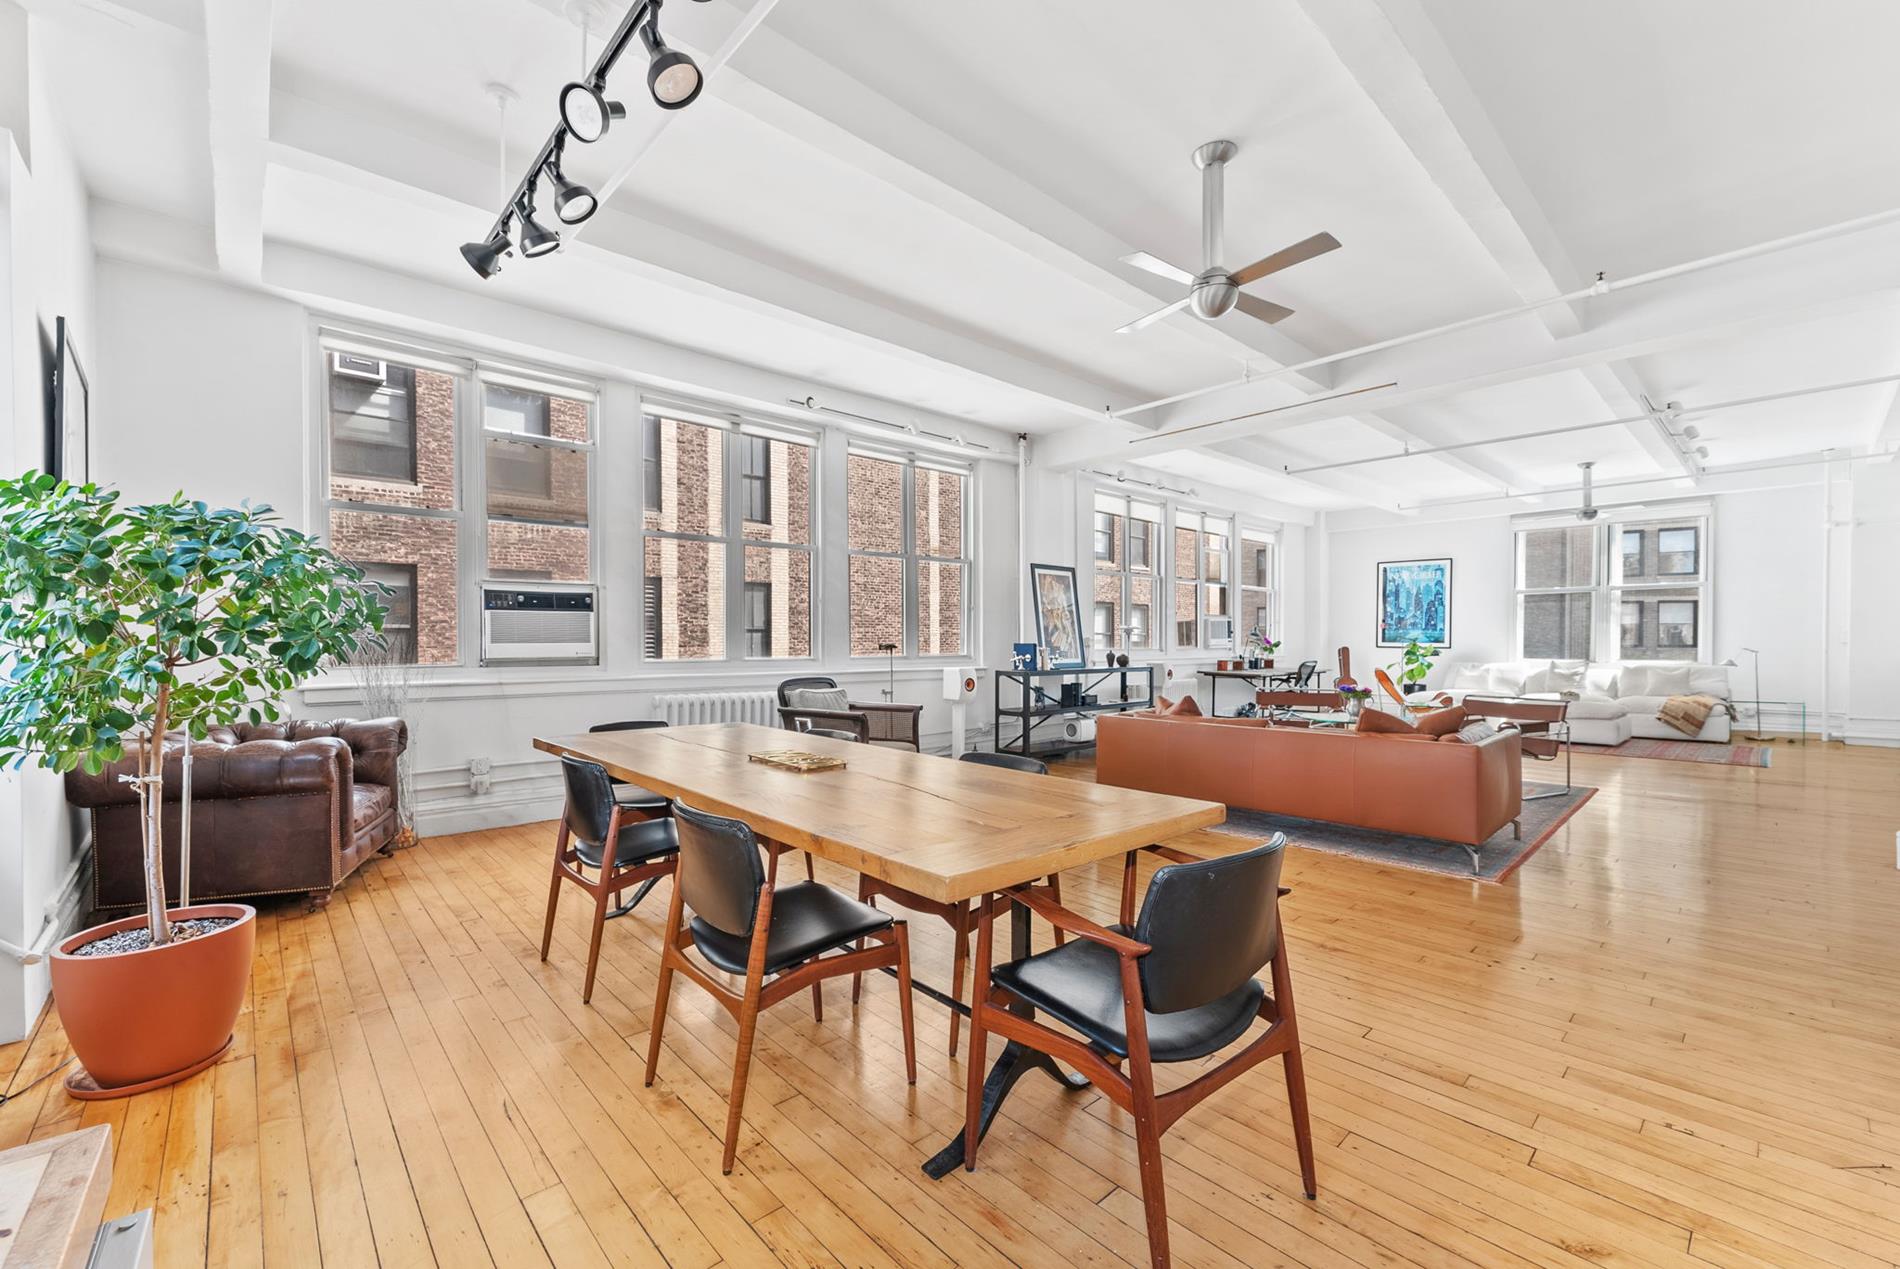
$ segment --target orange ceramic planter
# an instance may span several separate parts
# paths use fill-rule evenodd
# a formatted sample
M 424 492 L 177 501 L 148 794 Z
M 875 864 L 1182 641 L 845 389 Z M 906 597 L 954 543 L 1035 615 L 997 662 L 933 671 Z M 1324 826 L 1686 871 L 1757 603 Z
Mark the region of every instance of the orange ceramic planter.
M 67 1079 L 68 1090 L 78 1097 L 123 1096 L 172 1083 L 212 1064 L 228 1044 L 247 993 L 255 936 L 255 909 L 243 904 L 206 904 L 170 911 L 170 918 L 236 917 L 234 925 L 184 941 L 127 953 L 96 957 L 74 956 L 72 950 L 103 936 L 145 924 L 144 914 L 103 924 L 63 940 L 50 955 L 52 989 L 63 1029 L 86 1073 Z

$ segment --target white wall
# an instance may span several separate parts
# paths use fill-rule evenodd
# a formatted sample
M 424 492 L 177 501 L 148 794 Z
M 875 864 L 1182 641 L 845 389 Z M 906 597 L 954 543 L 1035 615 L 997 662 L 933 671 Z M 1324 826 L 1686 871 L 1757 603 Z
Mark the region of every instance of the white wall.
M 1900 744 L 1900 462 L 1860 464 L 1852 479 L 1851 557 L 1843 564 L 1852 588 L 1846 625 L 1846 672 L 1847 732 L 1850 738 L 1886 744 Z
M 1731 672 L 1737 696 L 1753 696 L 1753 657 L 1740 651 L 1745 646 L 1760 650 L 1762 699 L 1806 701 L 1811 730 L 1820 731 L 1824 608 L 1822 484 L 1817 470 L 1793 484 L 1712 494 L 1712 661 L 1735 658 L 1742 668 Z M 1352 647 L 1354 670 L 1361 676 L 1396 659 L 1398 650 L 1376 648 L 1376 564 L 1383 560 L 1450 557 L 1453 564 L 1453 642 L 1442 663 L 1516 659 L 1514 530 L 1508 515 L 1434 522 L 1426 518 L 1329 532 L 1328 643 Z M 1855 688 L 1872 692 L 1900 686 L 1900 668 L 1868 666 L 1868 680 Z M 1798 724 L 1769 713 L 1770 726 Z M 1855 585 L 1856 598 L 1872 586 Z
M 595 327 L 600 357 L 576 366 L 560 352 L 572 343 L 532 343 L 547 316 L 485 302 L 469 306 L 482 319 L 457 332 L 443 327 L 435 288 L 389 275 L 346 274 L 344 293 L 320 309 L 300 299 L 243 289 L 208 277 L 108 257 L 99 268 L 99 295 L 106 331 L 97 386 L 99 475 L 139 499 L 166 498 L 178 489 L 211 502 L 268 501 L 296 528 L 320 528 L 309 475 L 314 327 L 322 314 L 348 307 L 356 282 L 374 283 L 378 305 L 369 316 L 386 329 L 408 329 L 403 301 L 432 316 L 418 336 L 565 365 L 601 379 L 597 512 L 602 593 L 603 665 L 576 670 L 444 668 L 427 673 L 413 714 L 420 826 L 426 834 L 550 818 L 559 807 L 558 767 L 530 746 L 533 736 L 577 732 L 598 721 L 653 717 L 656 694 L 688 690 L 768 690 L 789 673 L 832 673 L 860 699 L 876 701 L 887 682 L 882 660 L 836 658 L 795 668 L 644 667 L 637 654 L 638 508 L 624 491 L 637 488 L 640 388 L 625 377 L 677 352 L 633 340 L 613 342 Z M 983 433 L 997 460 L 976 463 L 977 640 L 969 661 L 1005 665 L 1014 630 L 1017 546 L 1014 447 L 1009 437 Z M 700 357 L 691 388 L 773 404 L 805 395 L 813 386 Z M 922 723 L 926 749 L 948 748 L 951 708 L 941 698 L 941 660 L 899 665 L 896 699 L 926 705 Z M 345 674 L 308 687 L 291 706 L 305 717 L 361 715 L 360 697 Z M 843 558 L 827 550 L 820 569 L 820 609 L 831 647 L 843 647 Z M 822 502 L 826 541 L 842 546 L 843 508 Z M 471 793 L 468 766 L 478 758 L 491 764 L 491 792 Z M 972 734 L 990 718 L 987 681 L 969 711 Z M 901 418 L 910 412 L 853 403 L 852 408 Z
M 57 317 L 67 317 L 89 372 L 97 374 L 93 263 L 87 199 L 68 145 L 46 103 L 37 70 L 36 25 L 46 19 L 25 16 L 7 0 L 0 0 L 0 117 L 0 293 L 6 302 L 0 312 L 0 387 L 7 414 L 0 429 L 0 453 L 9 474 L 45 466 L 47 369 Z M 32 768 L 0 773 L 0 940 L 27 947 L 71 928 L 79 906 L 79 822 L 65 804 L 60 777 Z M 0 958 L 0 1043 L 21 1037 L 31 1027 L 49 990 L 45 964 L 23 967 L 11 956 Z

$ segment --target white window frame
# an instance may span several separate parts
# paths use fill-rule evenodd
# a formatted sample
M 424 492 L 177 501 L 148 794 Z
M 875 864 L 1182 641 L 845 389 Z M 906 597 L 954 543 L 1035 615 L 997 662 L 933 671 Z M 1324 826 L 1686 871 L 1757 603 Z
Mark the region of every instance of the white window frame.
M 1126 628 L 1110 631 L 1111 647 L 1125 649 L 1131 656 L 1154 655 L 1164 652 L 1164 643 L 1156 638 L 1167 631 L 1167 599 L 1164 563 L 1168 556 L 1160 541 L 1149 541 L 1150 569 L 1138 573 L 1132 566 L 1132 527 L 1136 520 L 1132 508 L 1138 503 L 1155 509 L 1156 517 L 1150 522 L 1155 528 L 1154 536 L 1168 541 L 1170 512 L 1164 500 L 1129 492 L 1125 486 L 1090 486 L 1088 501 L 1091 551 L 1087 564 L 1090 601 L 1093 605 L 1095 576 L 1118 576 L 1120 588 L 1119 604 Z M 1121 505 L 1122 528 L 1121 559 L 1116 569 L 1101 569 L 1093 550 L 1093 528 L 1099 500 L 1118 501 Z M 1137 647 L 1132 641 L 1133 585 L 1135 577 L 1152 578 L 1155 596 L 1150 608 L 1147 646 Z M 1091 606 L 1090 632 L 1093 636 L 1093 610 Z
M 487 472 L 488 444 L 491 439 L 533 445 L 544 449 L 583 453 L 587 456 L 586 529 L 588 536 L 587 576 L 582 579 L 562 579 L 554 585 L 581 585 L 598 583 L 600 556 L 597 492 L 599 477 L 600 394 L 596 384 L 568 378 L 551 376 L 504 363 L 477 358 L 471 379 L 468 409 L 479 454 L 467 462 L 468 476 L 478 487 L 479 512 L 472 516 L 478 521 L 480 544 L 475 571 L 475 627 L 479 629 L 480 586 L 488 581 L 509 580 L 492 578 L 488 565 L 488 531 L 491 518 L 488 503 Z M 487 426 L 484 389 L 490 384 L 517 391 L 584 402 L 588 414 L 587 441 L 577 442 L 551 436 L 540 436 Z
M 638 663 L 645 669 L 666 673 L 681 673 L 721 666 L 808 666 L 821 662 L 824 644 L 822 526 L 824 432 L 680 398 L 641 394 L 637 466 L 641 474 L 635 564 L 638 578 L 638 637 L 634 647 Z M 718 544 L 723 548 L 724 656 L 700 658 L 671 658 L 649 655 L 655 615 L 649 611 L 644 565 L 648 538 Z M 722 534 L 701 534 L 645 528 L 648 474 L 659 457 L 649 452 L 649 420 L 657 415 L 713 429 L 721 435 Z M 809 653 L 803 656 L 775 655 L 759 658 L 746 656 L 745 551 L 748 546 L 776 550 L 802 551 L 810 557 Z M 742 441 L 750 436 L 808 446 L 811 450 L 808 543 L 745 537 L 745 515 Z
M 978 584 L 974 544 L 978 504 L 976 473 L 973 466 L 933 455 L 877 445 L 873 442 L 850 439 L 845 446 L 843 503 L 847 525 L 844 549 L 846 584 L 843 619 L 843 661 L 864 664 L 886 655 L 878 652 L 856 653 L 851 652 L 849 577 L 850 559 L 860 557 L 902 560 L 903 631 L 897 652 L 899 658 L 938 665 L 974 660 L 980 645 L 974 623 L 973 595 Z M 848 525 L 850 509 L 849 457 L 855 455 L 901 466 L 901 552 L 858 549 L 850 547 Z M 916 473 L 919 469 L 957 474 L 963 481 L 960 555 L 956 557 L 924 555 L 916 538 Z M 960 564 L 962 571 L 960 626 L 964 646 L 955 653 L 926 653 L 920 650 L 919 608 L 921 564 Z
M 1590 526 L 1594 573 L 1591 584 L 1561 587 L 1525 587 L 1518 584 L 1524 534 L 1532 530 L 1580 527 L 1572 515 L 1520 517 L 1513 521 L 1513 578 L 1515 589 L 1514 645 L 1520 659 L 1525 658 L 1524 602 L 1527 596 L 1582 593 L 1593 596 L 1587 661 L 1622 661 L 1622 619 L 1624 602 L 1642 602 L 1644 594 L 1691 591 L 1695 594 L 1668 597 L 1697 603 L 1697 644 L 1675 663 L 1706 663 L 1715 644 L 1713 632 L 1714 596 L 1713 577 L 1714 521 L 1712 505 L 1698 502 L 1652 505 L 1620 514 L 1608 513 Z M 1668 574 L 1652 571 L 1626 577 L 1621 573 L 1623 533 L 1642 531 L 1646 542 L 1662 527 L 1687 527 L 1692 523 L 1697 533 L 1697 574 Z M 1672 658 L 1640 658 L 1645 662 L 1669 664 Z
M 1243 639 L 1246 631 L 1254 627 L 1244 610 L 1246 590 L 1266 591 L 1268 618 L 1264 631 L 1269 640 L 1277 639 L 1283 622 L 1282 607 L 1282 542 L 1279 530 L 1266 527 L 1257 521 L 1239 520 L 1233 548 L 1234 564 L 1233 588 L 1236 640 Z M 1267 577 L 1262 585 L 1247 587 L 1242 579 L 1244 568 L 1240 555 L 1246 541 L 1250 539 L 1266 544 L 1269 550 Z

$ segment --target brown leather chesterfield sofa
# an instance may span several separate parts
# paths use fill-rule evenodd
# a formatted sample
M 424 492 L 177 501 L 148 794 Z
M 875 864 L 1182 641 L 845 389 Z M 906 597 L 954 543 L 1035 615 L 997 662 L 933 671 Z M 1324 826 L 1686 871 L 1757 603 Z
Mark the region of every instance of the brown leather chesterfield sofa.
M 407 725 L 397 717 L 364 721 L 282 722 L 214 728 L 207 739 L 193 744 L 192 901 L 304 892 L 315 909 L 367 858 L 388 849 L 399 830 L 397 760 L 408 744 Z M 100 910 L 143 905 L 141 836 L 135 790 L 117 777 L 137 771 L 129 757 L 92 777 L 79 770 L 66 775 L 67 800 L 90 811 L 94 846 L 94 906 Z M 173 736 L 165 746 L 163 830 L 167 895 L 176 900 L 178 884 L 182 742 Z
M 1268 726 L 1260 720 L 1129 714 L 1102 716 L 1097 729 L 1097 780 L 1102 783 L 1209 800 L 1256 811 L 1446 840 L 1472 851 L 1522 814 L 1522 777 L 1519 735 L 1507 729 L 1471 745 L 1341 730 Z

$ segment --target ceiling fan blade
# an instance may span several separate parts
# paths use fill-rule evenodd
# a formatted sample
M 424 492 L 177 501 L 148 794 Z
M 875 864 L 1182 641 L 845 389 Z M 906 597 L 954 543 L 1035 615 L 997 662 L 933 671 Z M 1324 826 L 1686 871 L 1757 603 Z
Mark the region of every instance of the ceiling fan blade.
M 1262 277 L 1337 249 L 1342 245 L 1330 233 L 1322 232 L 1261 259 L 1231 274 L 1234 284 L 1243 286 Z
M 1137 319 L 1117 329 L 1116 334 L 1134 333 L 1186 307 L 1190 301 L 1190 296 L 1184 298 Z
M 1194 282 L 1195 275 L 1142 250 L 1121 257 L 1122 262 L 1175 282 L 1186 284 Z
M 1294 310 L 1270 301 L 1242 292 L 1236 297 L 1236 309 L 1268 324 L 1276 323 L 1292 315 Z

